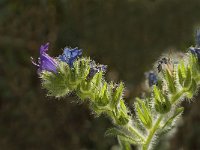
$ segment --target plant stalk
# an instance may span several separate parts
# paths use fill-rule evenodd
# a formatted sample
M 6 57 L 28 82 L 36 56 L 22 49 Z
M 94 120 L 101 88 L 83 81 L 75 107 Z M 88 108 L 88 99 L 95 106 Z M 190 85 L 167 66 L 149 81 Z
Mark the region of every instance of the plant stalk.
M 143 143 L 145 140 L 145 139 L 143 135 L 142 135 L 134 128 L 129 124 L 127 124 L 126 128 L 134 134 L 138 136 L 141 140 Z
M 151 129 L 148 136 L 147 137 L 146 141 L 143 145 L 142 148 L 142 150 L 148 150 L 150 143 L 151 143 L 154 136 L 156 132 L 159 127 L 160 123 L 163 118 L 163 115 L 160 115 Z

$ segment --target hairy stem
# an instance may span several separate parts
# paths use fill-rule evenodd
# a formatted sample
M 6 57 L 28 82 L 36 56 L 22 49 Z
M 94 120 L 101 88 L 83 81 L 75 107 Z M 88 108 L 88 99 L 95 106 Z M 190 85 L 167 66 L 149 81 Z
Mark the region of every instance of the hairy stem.
M 181 96 L 185 93 L 185 89 L 182 89 L 182 90 L 178 92 L 173 96 L 172 95 L 171 103 L 173 104 L 178 100 L 179 100 Z
M 142 135 L 134 128 L 128 123 L 126 126 L 127 129 L 140 138 L 143 143 L 145 140 L 144 136 Z
M 120 146 L 121 150 L 131 150 L 131 147 L 130 143 L 127 142 L 120 139 L 120 136 L 117 136 L 118 142 Z
M 159 127 L 160 123 L 163 118 L 163 115 L 160 115 L 156 121 L 155 123 L 150 130 L 150 131 L 144 144 L 143 145 L 142 150 L 148 150 L 150 143 L 151 143 L 154 136 L 156 132 Z

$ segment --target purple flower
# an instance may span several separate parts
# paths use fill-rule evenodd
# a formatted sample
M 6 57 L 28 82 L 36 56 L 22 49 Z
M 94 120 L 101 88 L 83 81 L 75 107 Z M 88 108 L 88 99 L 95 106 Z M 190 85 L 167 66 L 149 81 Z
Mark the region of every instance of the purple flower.
M 91 61 L 90 64 L 90 71 L 88 77 L 89 78 L 93 77 L 95 74 L 101 71 L 104 72 L 106 72 L 107 66 L 105 65 L 96 64 L 95 61 Z
M 59 56 L 59 59 L 64 62 L 66 62 L 71 68 L 73 66 L 73 62 L 80 56 L 82 55 L 82 50 L 80 50 L 77 48 L 72 49 L 68 48 L 65 48 L 63 54 Z
M 46 45 L 41 45 L 40 50 L 40 55 L 38 59 L 38 65 L 37 63 L 33 61 L 33 58 L 30 59 L 32 59 L 32 63 L 36 66 L 38 67 L 38 73 L 40 73 L 45 70 L 46 71 L 48 71 L 56 73 L 57 71 L 57 62 L 51 57 L 46 53 L 48 49 L 49 45 L 49 43 L 44 44 Z

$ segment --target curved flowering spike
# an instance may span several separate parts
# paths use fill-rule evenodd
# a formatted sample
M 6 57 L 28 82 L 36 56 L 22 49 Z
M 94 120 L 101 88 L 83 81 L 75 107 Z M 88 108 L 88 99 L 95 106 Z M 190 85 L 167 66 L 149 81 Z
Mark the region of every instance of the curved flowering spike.
M 192 98 L 196 93 L 200 83 L 200 68 L 199 64 L 200 60 L 200 32 L 197 32 L 196 46 L 190 48 L 191 53 L 186 55 L 184 59 L 177 57 L 174 59 L 163 57 L 157 63 L 158 74 L 154 74 L 154 72 L 150 72 L 147 76 L 150 86 L 153 86 L 144 101 L 139 99 L 135 103 L 135 113 L 138 117 L 134 119 L 125 104 L 123 96 L 124 92 L 124 85 L 121 81 L 120 85 L 112 82 L 108 83 L 104 78 L 104 73 L 106 70 L 106 66 L 97 64 L 88 58 L 77 58 L 82 55 L 82 51 L 76 48 L 75 49 L 65 48 L 63 54 L 59 56 L 60 61 L 56 61 L 45 52 L 48 50 L 48 43 L 45 45 L 41 45 L 40 52 L 39 64 L 32 63 L 39 67 L 39 71 L 46 70 L 40 74 L 43 87 L 48 90 L 50 96 L 61 97 L 75 91 L 81 100 L 89 99 L 90 107 L 97 116 L 104 114 L 111 118 L 116 130 L 111 130 L 111 132 L 118 136 L 119 143 L 123 143 L 121 148 L 125 148 L 126 150 L 130 150 L 131 148 L 130 144 L 134 144 L 138 145 L 138 148 L 142 150 L 148 150 L 152 149 L 156 142 L 157 137 L 164 133 L 174 125 L 175 125 L 176 121 L 183 111 L 183 109 L 178 107 L 184 98 Z
M 44 44 L 46 45 L 41 45 L 40 50 L 40 55 L 38 59 L 38 64 L 32 60 L 34 59 L 32 57 L 31 59 L 32 63 L 38 67 L 39 67 L 38 69 L 38 73 L 40 73 L 45 70 L 45 71 L 49 71 L 52 72 L 57 73 L 57 64 L 56 60 L 49 56 L 46 52 L 48 50 L 49 44 L 49 43 Z
M 63 54 L 59 56 L 59 59 L 64 62 L 66 62 L 71 68 L 73 66 L 73 62 L 80 56 L 82 55 L 82 50 L 80 50 L 77 48 L 71 49 L 66 47 L 65 49 L 64 47 L 64 50 Z

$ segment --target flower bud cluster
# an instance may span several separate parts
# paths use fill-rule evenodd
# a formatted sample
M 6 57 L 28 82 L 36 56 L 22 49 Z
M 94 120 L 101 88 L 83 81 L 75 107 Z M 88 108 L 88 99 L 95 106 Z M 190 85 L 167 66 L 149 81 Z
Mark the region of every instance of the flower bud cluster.
M 104 76 L 106 69 L 105 65 L 96 64 L 95 61 L 91 60 L 85 57 L 81 57 L 82 51 L 77 48 L 72 49 L 68 48 L 64 48 L 63 54 L 56 58 L 50 57 L 46 52 L 48 49 L 48 45 L 42 45 L 40 50 L 41 54 L 40 57 L 42 63 L 37 64 L 40 70 L 39 74 L 42 81 L 42 87 L 48 90 L 48 95 L 57 97 L 57 98 L 65 96 L 70 93 L 74 91 L 77 93 L 78 97 L 82 100 L 89 100 L 91 104 L 91 109 L 98 115 L 102 114 L 102 113 L 106 114 L 111 117 L 114 123 L 121 125 L 125 125 L 129 122 L 130 118 L 128 114 L 129 111 L 125 105 L 123 98 L 124 89 L 124 85 L 122 82 L 118 84 L 110 83 L 106 82 L 103 76 Z M 43 60 L 43 55 L 48 55 L 48 59 Z M 45 51 L 43 53 L 43 47 L 45 47 Z

